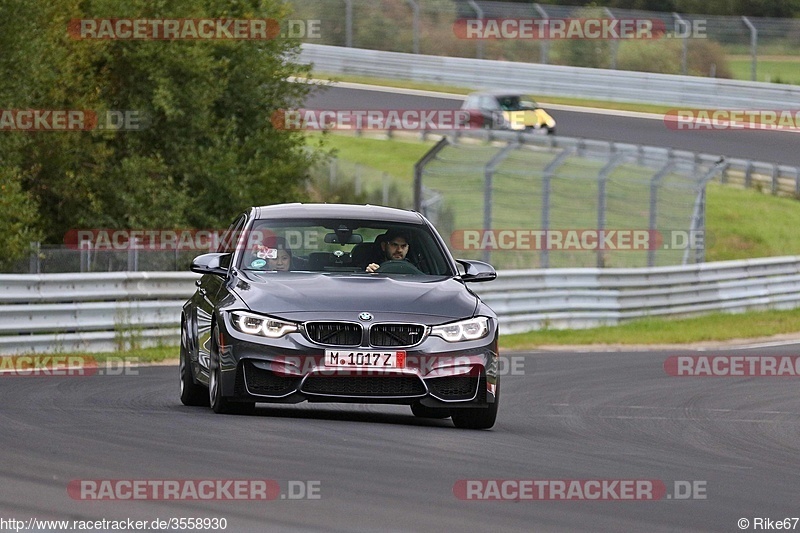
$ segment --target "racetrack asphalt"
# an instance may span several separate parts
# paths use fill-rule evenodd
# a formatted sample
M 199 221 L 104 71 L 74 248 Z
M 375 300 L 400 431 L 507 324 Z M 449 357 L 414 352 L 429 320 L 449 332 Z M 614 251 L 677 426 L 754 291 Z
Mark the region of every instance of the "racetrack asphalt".
M 517 358 L 514 372 L 502 376 L 502 402 L 497 426 L 487 431 L 457 430 L 449 420 L 416 419 L 406 406 L 339 404 L 258 405 L 254 416 L 216 415 L 207 408 L 182 406 L 179 400 L 177 367 L 165 366 L 132 368 L 126 375 L 79 377 L 0 377 L 0 445 L 4 453 L 0 473 L 0 516 L 17 518 L 90 519 L 225 517 L 230 531 L 735 531 L 739 518 L 782 518 L 798 516 L 800 429 L 800 403 L 796 377 L 675 377 L 667 375 L 663 364 L 672 355 L 797 355 L 797 344 L 747 349 L 604 353 L 536 352 L 505 354 Z M 121 480 L 275 479 L 285 496 L 291 483 L 315 482 L 319 499 L 254 501 L 86 501 L 72 498 L 66 489 L 71 480 Z M 453 492 L 460 480 L 661 480 L 672 498 L 647 501 L 462 501 Z M 680 499 L 676 484 L 696 484 L 705 499 Z
M 800 152 L 797 148 L 800 137 L 795 132 L 756 130 L 677 130 L 668 129 L 663 119 L 609 115 L 607 110 L 596 112 L 589 110 L 549 110 L 557 122 L 557 133 L 562 136 L 602 140 L 662 147 L 670 147 L 675 149 L 800 167 Z M 340 110 L 391 109 L 459 109 L 463 99 L 399 93 L 394 94 L 384 89 L 360 89 L 336 86 L 315 93 L 307 99 L 305 106 L 310 109 Z

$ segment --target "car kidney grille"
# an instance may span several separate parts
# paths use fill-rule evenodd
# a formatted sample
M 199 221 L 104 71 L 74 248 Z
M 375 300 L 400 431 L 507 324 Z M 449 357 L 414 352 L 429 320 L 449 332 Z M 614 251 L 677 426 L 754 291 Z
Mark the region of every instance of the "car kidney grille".
M 464 375 L 462 376 L 452 376 L 429 379 L 426 382 L 432 395 L 444 400 L 465 400 L 474 398 L 480 375 Z
M 311 322 L 306 324 L 306 330 L 309 337 L 312 341 L 322 344 L 337 346 L 360 346 L 362 338 L 362 328 L 359 324 L 340 322 Z
M 308 376 L 302 388 L 302 392 L 320 394 L 326 394 L 342 396 L 418 396 L 425 393 L 425 389 L 419 378 L 412 376 Z
M 423 338 L 425 330 L 424 326 L 412 324 L 375 324 L 370 330 L 370 345 L 383 347 L 406 346 L 411 346 L 419 343 Z

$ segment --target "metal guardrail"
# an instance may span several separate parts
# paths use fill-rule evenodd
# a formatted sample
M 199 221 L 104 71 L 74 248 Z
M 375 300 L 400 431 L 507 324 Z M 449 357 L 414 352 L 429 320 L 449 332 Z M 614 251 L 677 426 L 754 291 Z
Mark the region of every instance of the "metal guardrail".
M 612 325 L 647 316 L 691 316 L 713 311 L 738 312 L 749 310 L 794 308 L 800 306 L 800 256 L 707 263 L 675 267 L 584 269 L 552 269 L 500 271 L 496 281 L 472 286 L 499 315 L 503 334 L 546 328 L 586 328 L 601 325 Z M 191 273 L 137 273 L 0 275 L 0 354 L 114 351 L 132 346 L 175 345 L 179 342 L 179 321 L 182 303 L 193 293 L 196 275 Z
M 427 82 L 471 89 L 503 89 L 531 94 L 694 107 L 745 109 L 797 109 L 800 105 L 800 86 L 639 72 L 488 60 L 411 54 L 311 44 L 304 43 L 299 59 L 300 63 L 314 63 L 316 71 L 332 74 L 360 75 L 420 82 Z

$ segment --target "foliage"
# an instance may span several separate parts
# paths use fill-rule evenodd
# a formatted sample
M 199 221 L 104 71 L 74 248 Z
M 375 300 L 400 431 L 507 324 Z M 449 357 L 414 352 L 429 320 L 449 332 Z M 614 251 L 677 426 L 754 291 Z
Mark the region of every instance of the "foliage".
M 659 40 L 629 40 L 622 42 L 619 48 L 617 67 L 622 70 L 674 74 L 681 74 L 683 43 L 682 39 L 661 39 Z M 722 48 L 718 43 L 707 39 L 690 39 L 687 45 L 687 71 L 688 75 L 708 76 L 713 72 L 715 77 L 731 79 L 732 75 Z
M 70 19 L 103 18 L 263 18 L 282 19 L 288 14 L 280 0 L 133 0 L 123 3 L 113 0 L 4 0 L 0 5 L 0 96 L 4 109 L 89 110 L 98 113 L 102 125 L 108 111 L 130 111 L 139 121 L 140 128 L 52 132 L 1 132 L 0 160 L 20 182 L 21 190 L 38 209 L 38 224 L 47 242 L 60 243 L 68 229 L 84 227 L 118 228 L 133 227 L 226 227 L 234 215 L 246 206 L 302 199 L 313 154 L 304 150 L 303 133 L 276 130 L 270 119 L 276 110 L 299 106 L 310 86 L 287 81 L 291 75 L 307 76 L 310 68 L 295 64 L 299 42 L 283 38 L 265 40 L 82 40 L 71 37 L 67 31 Z

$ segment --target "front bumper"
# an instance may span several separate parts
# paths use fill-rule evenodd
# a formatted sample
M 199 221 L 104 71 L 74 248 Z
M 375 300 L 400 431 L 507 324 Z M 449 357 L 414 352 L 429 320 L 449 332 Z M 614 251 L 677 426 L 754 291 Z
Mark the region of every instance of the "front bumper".
M 221 341 L 219 349 L 222 395 L 236 401 L 276 403 L 323 402 L 343 402 L 409 404 L 417 402 L 425 406 L 453 408 L 485 406 L 495 401 L 498 366 L 496 319 L 492 319 L 489 335 L 479 340 L 451 343 L 434 336 L 429 336 L 416 346 L 393 348 L 364 346 L 350 349 L 357 351 L 405 351 L 405 364 L 403 368 L 390 369 L 376 368 L 343 368 L 326 366 L 324 359 L 326 347 L 312 342 L 302 333 L 292 333 L 278 339 L 269 339 L 239 332 L 226 324 L 221 324 Z

